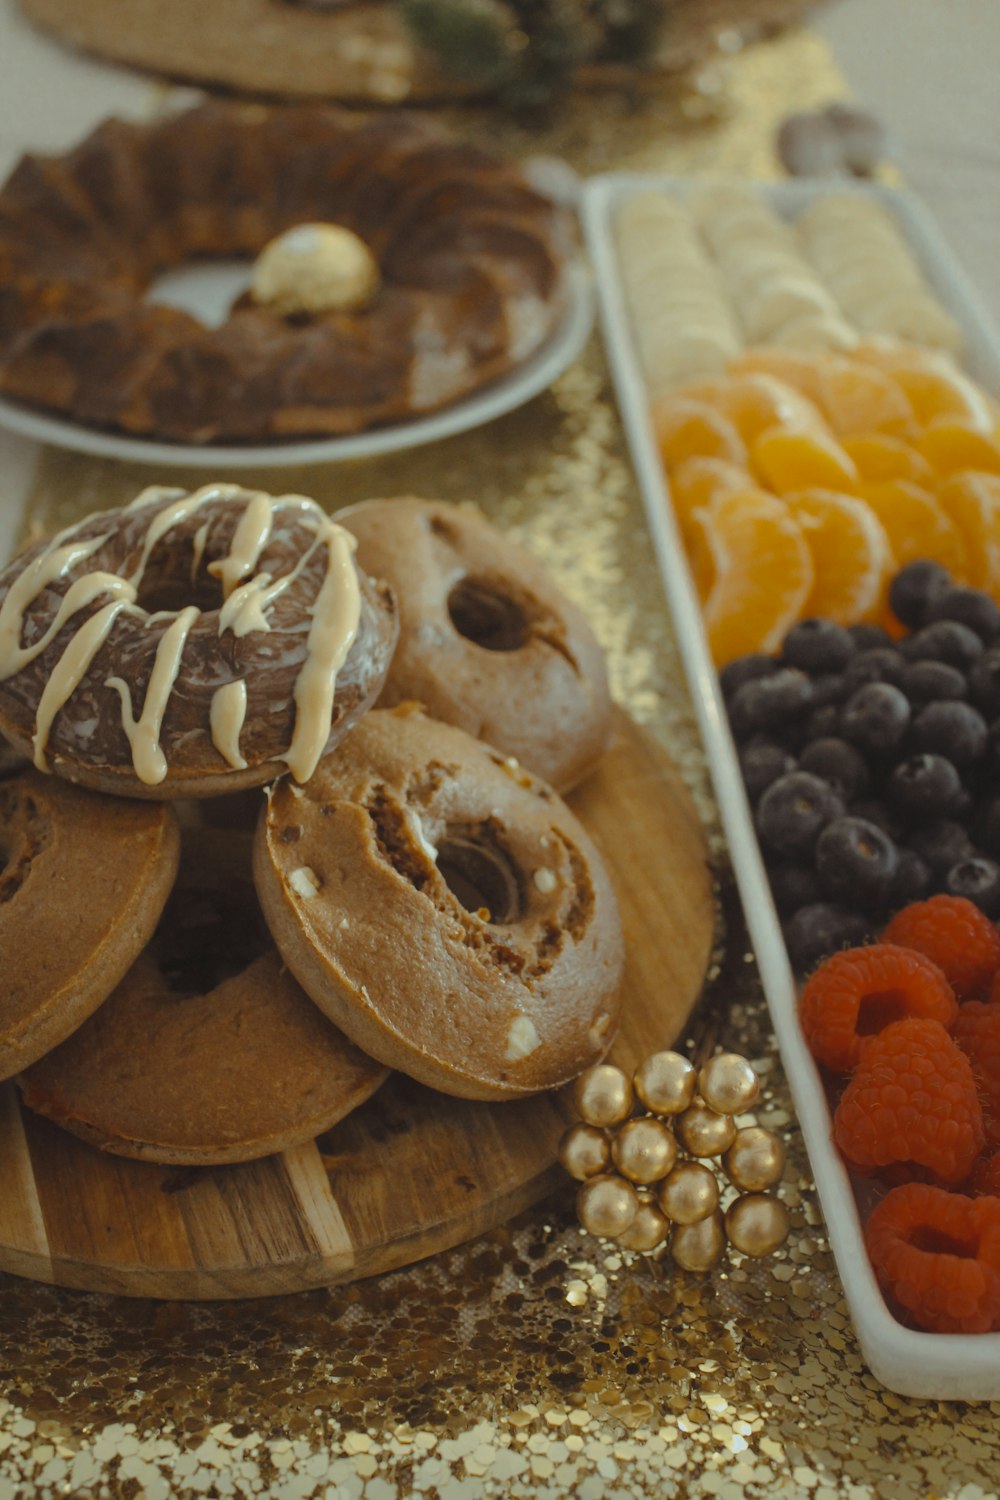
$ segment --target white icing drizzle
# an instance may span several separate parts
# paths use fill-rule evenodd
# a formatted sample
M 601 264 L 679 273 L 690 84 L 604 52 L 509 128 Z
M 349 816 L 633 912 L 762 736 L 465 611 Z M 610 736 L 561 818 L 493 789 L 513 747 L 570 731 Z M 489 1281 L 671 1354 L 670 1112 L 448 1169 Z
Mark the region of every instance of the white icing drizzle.
M 224 600 L 228 599 L 236 583 L 253 569 L 270 536 L 273 522 L 272 498 L 264 492 L 256 492 L 252 496 L 234 532 L 228 554 L 209 565 L 208 571 L 221 580 Z
M 328 570 L 313 607 L 305 662 L 297 678 L 294 691 L 296 714 L 292 743 L 283 757 L 296 781 L 305 782 L 315 770 L 329 737 L 337 675 L 348 653 L 358 628 L 361 604 L 358 579 L 353 560 L 355 540 L 345 529 L 327 519 L 322 536 L 328 550 Z
M 246 714 L 247 704 L 247 690 L 245 680 L 235 680 L 220 687 L 213 695 L 210 710 L 210 726 L 213 745 L 233 769 L 246 769 L 247 763 L 240 752 L 239 741 Z
M 157 785 L 167 776 L 167 760 L 158 740 L 188 636 L 201 614 L 197 606 L 149 614 L 136 603 L 152 552 L 162 538 L 209 502 L 241 500 L 245 508 L 234 528 L 228 553 L 209 566 L 220 580 L 225 598 L 219 612 L 219 635 L 229 628 L 236 637 L 269 629 L 266 609 L 297 580 L 320 545 L 327 549 L 327 571 L 311 607 L 304 662 L 294 683 L 295 723 L 291 744 L 283 756 L 297 781 L 311 776 L 329 738 L 337 676 L 357 633 L 361 607 L 360 587 L 353 561 L 354 539 L 308 498 L 291 494 L 277 499 L 230 484 L 210 484 L 192 493 L 164 486 L 149 486 L 127 508 L 129 512 L 160 505 L 150 518 L 138 561 L 127 579 L 96 569 L 72 580 L 45 631 L 29 647 L 21 644 L 25 612 L 50 585 L 68 575 L 111 540 L 111 531 L 81 541 L 71 527 L 58 535 L 12 582 L 0 607 L 0 681 L 10 678 L 44 652 L 72 618 L 103 595 L 109 599 L 76 630 L 46 681 L 36 712 L 33 739 L 35 765 L 47 770 L 46 749 L 54 718 L 77 689 L 122 612 L 142 618 L 146 626 L 169 622 L 159 643 L 138 720 L 133 711 L 132 689 L 120 676 L 109 677 L 104 684 L 117 692 L 121 705 L 122 728 L 130 744 L 134 769 L 144 784 Z M 214 746 L 233 769 L 246 768 L 239 742 L 246 715 L 247 693 L 244 681 L 233 681 L 218 687 L 211 702 L 209 728 Z M 256 565 L 271 536 L 277 511 L 292 512 L 313 538 L 288 572 L 275 580 L 267 571 L 239 583 Z M 206 521 L 193 536 L 192 582 L 201 565 L 210 527 Z
M 134 718 L 130 688 L 122 678 L 114 677 L 107 679 L 105 685 L 118 691 L 122 706 L 122 727 L 131 745 L 134 768 L 140 780 L 146 785 L 156 785 L 163 781 L 167 773 L 167 761 L 158 741 L 163 718 L 172 688 L 177 676 L 186 639 L 200 612 L 194 605 L 182 610 L 164 633 L 159 643 L 139 719 Z

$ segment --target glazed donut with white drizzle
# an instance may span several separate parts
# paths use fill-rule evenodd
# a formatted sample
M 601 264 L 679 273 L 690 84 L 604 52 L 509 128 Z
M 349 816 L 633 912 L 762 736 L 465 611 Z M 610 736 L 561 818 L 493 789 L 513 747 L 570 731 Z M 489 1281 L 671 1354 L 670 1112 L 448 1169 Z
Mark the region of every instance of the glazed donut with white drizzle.
M 193 492 L 152 486 L 123 509 L 95 514 L 14 560 L 0 576 L 0 732 L 40 768 L 102 791 L 147 798 L 206 796 L 262 784 L 287 770 L 301 782 L 377 697 L 397 639 L 397 618 L 391 589 L 367 579 L 354 564 L 354 540 L 314 502 L 296 494 L 276 497 L 230 484 L 210 484 Z

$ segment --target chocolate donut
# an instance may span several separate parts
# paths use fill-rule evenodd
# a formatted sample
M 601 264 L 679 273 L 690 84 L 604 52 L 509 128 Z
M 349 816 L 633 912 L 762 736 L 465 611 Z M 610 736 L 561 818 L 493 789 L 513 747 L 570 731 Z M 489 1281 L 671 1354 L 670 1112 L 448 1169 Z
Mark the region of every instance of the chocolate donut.
M 204 796 L 261 784 L 287 769 L 301 781 L 378 695 L 397 635 L 391 590 L 360 575 L 352 557 L 353 539 L 312 501 L 297 495 L 274 497 L 228 484 L 211 484 L 193 492 L 153 486 L 126 508 L 94 515 L 20 556 L 0 576 L 0 732 L 38 767 L 92 787 L 134 797 Z
M 0 952 L 3 956 L 3 983 L 0 989 L 0 1078 L 10 1077 L 62 1042 L 106 999 L 152 935 L 175 878 L 181 837 L 172 808 L 108 799 L 41 775 L 30 769 L 0 780 Z
M 368 1054 L 447 1094 L 480 1099 L 513 1098 L 561 1085 L 601 1057 L 612 1041 L 618 1019 L 623 943 L 614 891 L 596 849 L 572 813 L 548 786 L 459 729 L 430 720 L 413 707 L 371 711 L 303 787 L 282 780 L 272 791 L 255 837 L 254 874 L 264 914 L 288 966 L 319 1006 Z
M 372 1095 L 388 1071 L 358 1051 L 325 1018 L 282 965 L 261 916 L 251 878 L 251 835 L 195 828 L 184 832 L 180 874 L 155 935 L 98 1012 L 67 1040 L 18 1079 L 26 1104 L 72 1132 L 111 1153 L 167 1163 L 210 1165 L 248 1160 L 315 1138 Z
M 603 653 L 582 611 L 561 593 L 539 562 L 493 527 L 475 509 L 410 498 L 367 501 L 339 512 L 335 518 L 358 538 L 358 565 L 392 585 L 400 611 L 400 638 L 380 700 L 380 707 L 415 699 L 433 716 L 493 745 L 563 792 L 594 767 L 610 740 L 611 706 Z

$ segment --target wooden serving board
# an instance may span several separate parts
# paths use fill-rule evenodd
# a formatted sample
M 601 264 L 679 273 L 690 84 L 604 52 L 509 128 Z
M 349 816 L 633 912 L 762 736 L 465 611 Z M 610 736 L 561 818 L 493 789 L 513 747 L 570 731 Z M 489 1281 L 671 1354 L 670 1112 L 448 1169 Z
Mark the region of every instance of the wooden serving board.
M 0 1086 L 0 1269 L 49 1283 L 143 1297 L 205 1299 L 285 1293 L 395 1269 L 473 1237 L 513 1216 L 567 1180 L 557 1160 L 558 1140 L 572 1117 L 564 1095 L 544 1095 L 518 1102 L 491 1104 L 451 1099 L 394 1074 L 373 1099 L 317 1141 L 256 1162 L 223 1168 L 166 1168 L 103 1154 L 21 1107 L 15 1085 Z M 667 755 L 651 737 L 619 713 L 614 745 L 595 774 L 569 800 L 608 860 L 619 896 L 627 944 L 624 1022 L 611 1057 L 629 1070 L 646 1054 L 674 1043 L 700 994 L 713 942 L 714 900 L 706 848 L 695 810 Z

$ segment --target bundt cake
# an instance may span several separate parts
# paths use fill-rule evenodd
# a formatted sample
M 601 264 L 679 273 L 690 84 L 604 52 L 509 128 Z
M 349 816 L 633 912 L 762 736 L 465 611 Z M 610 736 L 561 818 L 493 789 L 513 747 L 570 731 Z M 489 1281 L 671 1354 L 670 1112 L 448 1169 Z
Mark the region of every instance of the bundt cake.
M 569 215 L 533 188 L 518 168 L 410 113 L 395 113 L 360 121 L 346 112 L 314 106 L 268 109 L 212 102 L 146 125 L 109 119 L 66 156 L 24 156 L 0 193 L 0 392 L 96 427 L 184 443 L 238 442 L 354 432 L 407 419 L 452 403 L 519 364 L 544 342 L 564 314 L 572 239 Z M 377 260 L 380 282 L 374 301 L 360 310 L 287 316 L 242 296 L 221 327 L 207 327 L 186 311 L 145 300 L 150 285 L 163 272 L 206 257 L 255 257 L 277 236 L 303 223 L 338 223 L 361 238 Z

